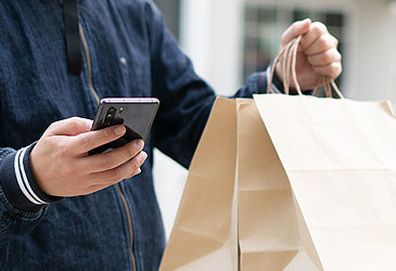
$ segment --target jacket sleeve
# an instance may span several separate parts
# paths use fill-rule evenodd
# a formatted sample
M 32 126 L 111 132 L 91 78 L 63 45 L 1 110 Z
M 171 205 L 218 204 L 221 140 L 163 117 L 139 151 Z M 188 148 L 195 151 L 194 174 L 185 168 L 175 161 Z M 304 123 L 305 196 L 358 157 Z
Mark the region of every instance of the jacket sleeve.
M 216 98 L 215 93 L 211 87 L 196 74 L 189 58 L 184 55 L 180 49 L 175 39 L 165 26 L 163 19 L 158 9 L 152 2 L 148 0 L 145 4 L 145 14 L 148 36 L 150 44 L 151 61 L 153 81 L 153 94 L 160 99 L 161 105 L 153 129 L 152 138 L 154 146 L 179 163 L 184 167 L 188 167 L 205 126 L 213 104 Z M 253 75 L 248 79 L 245 85 L 232 97 L 242 97 L 246 98 L 250 97 L 254 94 L 263 93 L 267 85 L 267 72 L 262 72 Z
M 11 240 L 32 230 L 39 223 L 40 219 L 45 213 L 48 204 L 58 201 L 57 199 L 46 196 L 37 185 L 34 179 L 30 166 L 30 153 L 34 146 L 34 143 L 30 146 L 17 150 L 10 148 L 0 148 L 0 243 Z

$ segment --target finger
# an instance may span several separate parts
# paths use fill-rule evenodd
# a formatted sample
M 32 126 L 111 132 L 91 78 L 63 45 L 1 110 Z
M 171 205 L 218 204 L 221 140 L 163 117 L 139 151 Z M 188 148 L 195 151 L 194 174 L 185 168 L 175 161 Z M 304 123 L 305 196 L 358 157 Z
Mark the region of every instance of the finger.
M 143 140 L 135 140 L 123 146 L 106 153 L 90 156 L 83 159 L 81 168 L 85 168 L 87 170 L 92 173 L 97 172 L 101 172 L 116 168 L 127 162 L 140 153 L 144 149 L 144 144 Z
M 77 117 L 73 117 L 71 118 L 62 120 L 52 123 L 45 133 L 48 136 L 58 135 L 71 136 L 77 135 L 83 133 L 90 131 L 92 124 L 92 120 Z
M 121 125 L 109 127 L 96 131 L 92 131 L 81 134 L 74 137 L 70 140 L 72 141 L 70 145 L 71 151 L 78 154 L 82 154 L 101 146 L 114 141 L 121 137 L 125 134 L 126 130 L 125 126 Z
M 342 70 L 342 66 L 340 62 L 336 62 L 325 66 L 314 66 L 313 69 L 317 74 L 329 77 L 331 79 L 335 79 L 341 74 Z
M 339 53 L 337 49 L 333 48 L 335 49 L 332 49 L 320 54 L 308 56 L 308 62 L 313 66 L 326 66 L 334 62 L 340 62 L 342 58 L 341 54 Z
M 315 22 L 311 24 L 309 32 L 306 34 L 304 36 L 301 41 L 300 46 L 301 44 L 301 49 L 304 51 L 311 47 L 316 40 L 324 34 L 327 34 L 328 32 L 327 28 L 323 23 L 317 22 Z
M 88 193 L 86 194 L 90 194 L 95 192 L 98 191 L 102 190 L 113 185 L 117 184 L 117 182 L 115 183 L 110 183 L 96 184 L 91 186 Z M 139 176 L 137 175 L 141 174 L 142 170 L 139 168 L 138 170 L 134 172 L 129 176 L 126 178 L 124 179 L 126 180 L 131 178 L 134 177 Z
M 290 43 L 293 39 L 297 38 L 298 36 L 306 34 L 309 30 L 310 29 L 311 21 L 310 19 L 306 19 L 302 21 L 298 21 L 294 23 L 286 30 L 282 36 L 281 42 L 281 46 L 283 47 Z
M 338 44 L 338 40 L 330 34 L 328 33 L 320 36 L 308 49 L 304 50 L 304 53 L 309 56 L 309 55 L 313 55 L 322 53 L 328 50 L 335 48 L 337 48 Z
M 91 174 L 92 178 L 91 179 L 93 185 L 113 185 L 136 174 L 147 158 L 147 154 L 144 152 L 142 152 L 129 161 L 118 167 L 104 172 Z
M 133 177 L 135 177 L 141 174 L 142 171 L 140 167 L 139 169 L 126 178 L 124 179 L 129 179 Z

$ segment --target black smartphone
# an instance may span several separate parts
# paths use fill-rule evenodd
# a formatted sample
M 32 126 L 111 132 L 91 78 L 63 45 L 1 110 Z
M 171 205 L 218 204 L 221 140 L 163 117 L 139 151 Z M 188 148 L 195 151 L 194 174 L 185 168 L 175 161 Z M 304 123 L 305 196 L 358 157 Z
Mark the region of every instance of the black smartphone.
M 116 125 L 124 125 L 126 128 L 126 134 L 121 138 L 115 141 L 102 146 L 90 151 L 89 155 L 106 152 L 106 151 L 120 147 L 131 141 L 138 139 L 146 140 L 148 136 L 157 112 L 160 104 L 159 100 L 155 98 L 106 98 L 101 100 L 91 131 L 94 131 Z

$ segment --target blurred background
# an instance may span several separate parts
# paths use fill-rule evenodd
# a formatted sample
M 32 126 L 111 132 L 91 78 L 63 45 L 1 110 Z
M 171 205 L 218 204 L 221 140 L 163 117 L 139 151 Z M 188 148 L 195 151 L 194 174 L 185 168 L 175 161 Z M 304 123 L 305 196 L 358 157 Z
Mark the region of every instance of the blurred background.
M 396 0 L 225 0 L 155 0 L 162 11 L 169 27 L 179 41 L 182 49 L 192 60 L 198 73 L 213 86 L 219 95 L 233 95 L 251 73 L 265 69 L 277 53 L 279 48 L 280 38 L 284 30 L 295 20 L 310 18 L 315 21 L 320 21 L 327 25 L 331 33 L 340 40 L 340 50 L 343 55 L 344 72 L 338 82 L 346 97 L 358 100 L 382 100 L 387 99 L 396 102 Z M 185 170 L 156 150 L 155 182 L 156 189 L 163 215 L 167 236 L 171 231 L 184 186 L 187 174 Z

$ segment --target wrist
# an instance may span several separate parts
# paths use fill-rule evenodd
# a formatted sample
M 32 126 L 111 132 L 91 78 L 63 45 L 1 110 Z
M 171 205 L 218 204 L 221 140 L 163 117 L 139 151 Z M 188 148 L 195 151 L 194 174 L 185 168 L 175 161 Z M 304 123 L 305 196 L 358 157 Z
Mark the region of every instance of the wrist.
M 29 179 L 31 180 L 31 184 L 33 188 L 39 197 L 48 203 L 55 203 L 61 200 L 63 198 L 61 197 L 53 196 L 45 190 L 43 179 L 44 172 L 40 172 L 36 169 L 34 161 L 36 161 L 37 157 L 35 155 L 35 148 L 37 143 L 33 144 L 28 153 L 27 160 L 28 167 L 28 171 Z
M 59 200 L 52 197 L 48 197 L 45 193 L 43 193 L 36 183 L 31 170 L 29 161 L 30 159 L 30 153 L 35 144 L 33 144 L 28 147 L 12 152 L 2 159 L 0 166 L 0 173 L 2 177 L 0 184 L 7 200 L 17 209 L 33 213 L 40 211 L 45 206 Z

